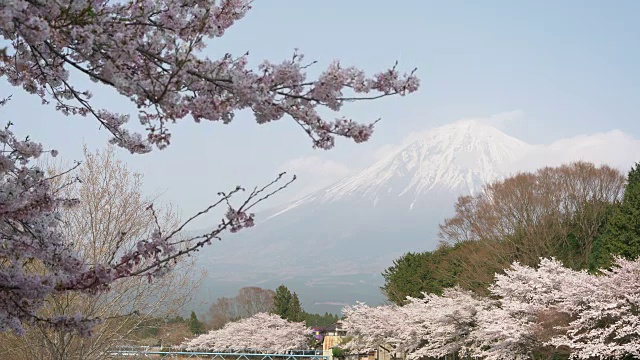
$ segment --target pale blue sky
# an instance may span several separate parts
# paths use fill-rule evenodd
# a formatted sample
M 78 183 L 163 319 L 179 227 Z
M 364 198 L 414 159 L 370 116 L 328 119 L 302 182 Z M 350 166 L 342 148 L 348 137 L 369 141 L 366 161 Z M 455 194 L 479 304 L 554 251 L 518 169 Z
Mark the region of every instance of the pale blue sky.
M 289 120 L 262 126 L 256 125 L 248 113 L 241 113 L 231 125 L 194 123 L 188 119 L 173 127 L 174 143 L 166 150 L 143 156 L 132 156 L 120 151 L 133 168 L 144 173 L 148 191 L 166 191 L 164 199 L 178 204 L 185 213 L 191 213 L 207 204 L 217 192 L 237 183 L 250 185 L 265 182 L 286 163 L 295 158 L 314 155 L 348 169 L 364 166 L 381 146 L 400 142 L 410 132 L 448 123 L 464 117 L 484 117 L 507 111 L 518 110 L 526 114 L 502 127 L 506 132 L 530 143 L 547 143 L 563 138 L 617 129 L 636 139 L 640 138 L 640 51 L 638 45 L 640 38 L 640 1 L 487 1 L 257 0 L 252 11 L 207 50 L 207 55 L 249 52 L 254 65 L 264 59 L 279 60 L 290 57 L 294 48 L 299 48 L 309 60 L 319 60 L 317 71 L 334 59 L 372 71 L 383 69 L 399 59 L 402 70 L 417 67 L 423 85 L 417 94 L 345 107 L 345 114 L 364 120 L 383 118 L 369 144 L 356 145 L 342 140 L 332 152 L 314 150 L 303 132 Z M 2 81 L 0 85 L 0 95 L 13 94 L 14 100 L 3 110 L 3 119 L 16 122 L 15 132 L 27 134 L 60 151 L 65 159 L 80 159 L 82 138 L 93 148 L 104 145 L 108 136 L 93 120 L 66 118 Z M 133 111 L 126 101 L 109 91 L 96 91 L 96 100 L 102 105 L 128 111 Z

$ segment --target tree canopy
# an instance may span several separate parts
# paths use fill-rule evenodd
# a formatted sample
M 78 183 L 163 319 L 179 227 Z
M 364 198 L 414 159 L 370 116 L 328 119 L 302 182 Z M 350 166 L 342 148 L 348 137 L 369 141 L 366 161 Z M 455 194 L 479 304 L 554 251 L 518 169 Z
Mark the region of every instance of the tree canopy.
M 636 163 L 634 167 L 629 171 L 627 178 L 627 184 L 624 193 L 622 202 L 614 209 L 612 215 L 608 220 L 603 234 L 598 244 L 603 250 L 601 265 L 608 266 L 611 262 L 613 256 L 618 255 L 630 259 L 634 259 L 640 256 L 640 163 Z
M 493 280 L 489 288 L 489 296 L 482 296 L 458 286 L 445 289 L 441 295 L 423 293 L 421 298 L 409 297 L 403 306 L 393 305 L 370 306 L 360 303 L 342 309 L 345 317 L 341 322 L 351 338 L 346 347 L 357 352 L 373 351 L 380 345 L 392 346 L 393 351 L 406 353 L 408 359 L 440 358 L 450 356 L 462 358 L 507 359 L 633 359 L 640 356 L 640 316 L 637 310 L 640 305 L 640 258 L 632 261 L 617 257 L 609 269 L 602 269 L 596 274 L 570 269 L 556 259 L 543 257 L 535 268 L 515 261 Z
M 383 272 L 385 282 L 382 288 L 388 299 L 397 304 L 405 302 L 407 296 L 420 296 L 422 292 L 440 294 L 445 288 L 457 285 L 480 294 L 488 294 L 488 286 L 493 282 L 495 273 L 500 273 L 514 261 L 535 267 L 541 257 L 554 257 L 572 269 L 598 269 L 603 246 L 609 247 L 606 251 L 615 253 L 613 247 L 624 248 L 624 243 L 602 239 L 605 233 L 622 232 L 634 227 L 633 203 L 631 195 L 636 187 L 633 181 L 634 175 L 630 174 L 630 187 L 625 188 L 625 179 L 622 173 L 606 165 L 598 166 L 584 162 L 576 162 L 556 167 L 546 167 L 533 172 L 525 172 L 485 185 L 482 191 L 473 196 L 461 196 L 455 204 L 455 214 L 440 225 L 440 235 L 443 241 L 436 250 L 419 253 L 408 253 L 394 261 L 393 265 Z M 633 244 L 634 235 L 618 238 Z M 605 231 L 617 222 L 621 225 Z
M 226 324 L 222 329 L 214 330 L 190 340 L 185 341 L 181 346 L 183 349 L 190 350 L 245 350 L 272 352 L 276 353 L 291 350 L 303 349 L 307 348 L 308 337 L 312 333 L 303 323 L 288 321 L 275 314 L 259 313 L 247 318 Z

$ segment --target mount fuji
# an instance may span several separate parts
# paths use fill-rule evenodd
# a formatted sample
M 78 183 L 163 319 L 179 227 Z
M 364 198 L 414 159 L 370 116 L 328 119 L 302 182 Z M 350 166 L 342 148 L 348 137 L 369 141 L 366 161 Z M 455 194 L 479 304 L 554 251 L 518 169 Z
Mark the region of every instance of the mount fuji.
M 530 152 L 533 147 L 492 127 L 473 120 L 469 120 L 438 128 L 428 132 L 420 139 L 388 155 L 371 166 L 325 189 L 316 192 L 286 206 L 270 217 L 276 216 L 304 204 L 360 200 L 370 201 L 372 207 L 383 207 L 385 202 L 408 204 L 409 211 L 418 203 L 427 198 L 429 193 L 435 191 L 457 193 L 473 193 L 479 190 L 485 183 L 503 177 L 521 157 Z
M 532 150 L 533 146 L 507 135 L 495 128 L 476 121 L 463 121 L 431 130 L 373 164 L 330 186 L 282 206 L 257 214 L 258 222 L 255 227 L 227 237 L 221 242 L 205 248 L 199 257 L 200 264 L 208 270 L 207 287 L 219 296 L 234 292 L 239 287 L 251 285 L 274 288 L 283 283 L 299 293 L 306 309 L 337 312 L 335 305 L 361 300 L 375 303 L 383 300 L 378 288 L 382 282 L 380 274 L 396 258 L 409 251 L 431 250 L 437 246 L 438 224 L 452 214 L 457 196 L 479 192 L 485 183 L 505 177 L 512 173 L 516 164 Z

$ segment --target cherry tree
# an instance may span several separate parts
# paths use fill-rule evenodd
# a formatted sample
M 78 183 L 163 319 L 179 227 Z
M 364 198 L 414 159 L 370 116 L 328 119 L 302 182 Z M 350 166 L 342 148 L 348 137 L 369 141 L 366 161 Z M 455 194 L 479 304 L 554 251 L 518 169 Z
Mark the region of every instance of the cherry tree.
M 0 331 L 13 330 L 19 333 L 23 331 L 21 322 L 38 319 L 36 312 L 48 294 L 63 289 L 79 289 L 88 288 L 90 284 L 97 284 L 94 288 L 99 289 L 104 283 L 104 279 L 113 275 L 104 273 L 104 268 L 91 269 L 66 246 L 62 233 L 59 228 L 56 210 L 75 205 L 75 201 L 56 197 L 42 170 L 26 166 L 31 159 L 39 157 L 43 151 L 42 145 L 26 140 L 18 140 L 8 128 L 0 130 L 0 142 L 4 148 L 0 155 L 0 171 L 2 175 L 2 182 L 0 186 L 0 258 L 2 262 L 0 269 Z M 94 324 L 90 321 L 79 323 L 80 319 L 64 317 L 46 320 L 54 327 L 63 328 L 74 324 L 82 333 Z M 48 272 L 36 271 L 46 265 Z
M 535 355 L 548 354 L 554 351 L 570 354 L 570 358 L 585 359 L 621 359 L 640 355 L 640 287 L 640 259 L 633 261 L 618 258 L 611 269 L 601 269 L 597 275 L 564 267 L 560 262 L 553 259 L 542 259 L 537 268 L 520 265 L 516 262 L 502 274 L 497 274 L 495 282 L 490 288 L 491 296 L 496 299 L 493 306 L 477 313 L 476 325 L 470 334 L 473 355 L 488 359 L 528 359 Z
M 495 281 L 489 288 L 491 295 L 499 300 L 495 302 L 494 306 L 479 314 L 476 328 L 471 334 L 475 354 L 491 359 L 529 358 L 533 352 L 545 346 L 545 342 L 555 335 L 565 333 L 568 320 L 572 313 L 567 306 L 582 297 L 592 289 L 591 282 L 592 276 L 583 271 L 575 271 L 565 267 L 559 261 L 553 259 L 541 259 L 537 269 L 514 262 L 510 268 L 504 270 L 504 274 L 496 274 Z
M 624 359 L 630 356 L 640 357 L 640 258 L 632 261 L 621 258 L 617 258 L 611 269 L 601 269 L 601 276 L 592 276 L 591 282 L 578 284 L 589 290 L 577 297 L 570 288 L 563 288 L 560 296 L 568 298 L 574 297 L 574 301 L 567 302 L 567 310 L 576 314 L 575 319 L 570 323 L 566 334 L 555 337 L 549 343 L 556 346 L 568 346 L 572 351 L 571 358 L 584 359 L 598 358 L 603 359 Z
M 442 296 L 431 294 L 424 294 L 424 299 L 407 297 L 407 302 L 404 306 L 388 305 L 373 307 L 361 303 L 343 308 L 345 318 L 341 321 L 348 335 L 354 338 L 345 347 L 357 352 L 374 350 L 379 345 L 392 345 L 395 351 L 405 353 L 409 359 L 417 359 L 425 357 L 440 357 L 456 353 L 470 353 L 469 335 L 475 325 L 477 313 L 483 310 L 491 304 L 468 291 L 455 287 L 444 292 Z
M 489 302 L 475 295 L 471 292 L 457 287 L 446 289 L 441 296 L 423 293 L 424 299 L 407 297 L 408 303 L 400 309 L 408 319 L 407 324 L 399 337 L 406 343 L 413 339 L 415 345 L 408 355 L 408 359 L 417 359 L 425 357 L 441 357 L 457 353 L 464 355 L 471 353 L 470 332 L 474 330 L 478 314 L 490 306 Z
M 254 316 L 226 324 L 222 329 L 214 330 L 183 343 L 180 347 L 189 351 L 205 350 L 209 351 L 214 350 L 226 351 L 230 350 L 237 351 L 258 351 L 280 353 L 288 350 L 303 349 L 307 348 L 308 339 L 312 335 L 312 331 L 305 326 L 304 322 L 290 322 L 275 314 L 259 313 Z
M 0 53 L 0 75 L 13 85 L 40 97 L 44 104 L 53 104 L 61 114 L 93 118 L 114 136 L 110 141 L 134 153 L 143 153 L 170 145 L 169 125 L 190 116 L 197 122 L 204 120 L 231 123 L 237 110 L 250 109 L 258 122 L 262 124 L 288 117 L 298 124 L 311 139 L 314 147 L 328 149 L 334 147 L 335 135 L 362 142 L 371 136 L 374 123 L 362 124 L 344 117 L 329 121 L 319 116 L 322 109 L 338 112 L 346 102 L 409 94 L 417 90 L 420 83 L 413 73 L 403 74 L 394 67 L 368 77 L 362 70 L 333 62 L 315 79 L 308 78 L 306 71 L 315 62 L 305 62 L 303 55 L 295 52 L 291 58 L 277 63 L 264 61 L 255 69 L 250 69 L 248 54 L 237 56 L 227 54 L 216 60 L 203 55 L 203 50 L 251 9 L 251 0 L 132 0 L 128 1 L 82 0 L 43 1 L 35 0 L 13 0 L 0 2 L 0 35 L 7 45 Z M 107 291 L 112 283 L 123 278 L 135 276 L 153 278 L 166 273 L 178 259 L 197 250 L 226 231 L 234 232 L 253 225 L 252 208 L 288 185 L 280 176 L 266 186 L 254 189 L 240 202 L 232 206 L 231 197 L 242 191 L 241 187 L 219 194 L 221 199 L 170 232 L 159 230 L 132 248 L 119 251 L 117 260 L 109 264 L 89 263 L 71 250 L 60 230 L 59 213 L 77 201 L 59 196 L 42 171 L 31 162 L 43 153 L 43 145 L 30 140 L 20 140 L 7 128 L 0 133 L 3 150 L 0 154 L 2 181 L 0 185 L 0 259 L 0 330 L 21 333 L 24 325 L 38 321 L 60 329 L 75 330 L 86 336 L 98 320 L 72 316 L 47 319 L 37 312 L 49 294 L 79 291 L 91 293 Z M 136 105 L 143 133 L 126 128 L 130 116 L 94 106 L 90 90 L 78 87 L 70 75 L 88 78 L 101 86 L 113 89 Z M 226 207 L 226 215 L 212 232 L 187 239 L 179 237 L 180 231 L 195 218 L 217 207 Z
M 355 337 L 347 346 L 353 349 L 371 350 L 381 344 L 392 344 L 396 350 L 406 352 L 409 359 L 444 356 L 456 353 L 463 356 L 492 360 L 550 358 L 556 354 L 568 355 L 575 359 L 623 359 L 640 356 L 640 259 L 630 260 L 618 258 L 611 269 L 601 269 L 598 275 L 566 268 L 558 261 L 552 258 L 541 260 L 536 268 L 514 262 L 503 274 L 496 274 L 495 281 L 490 287 L 490 298 L 480 298 L 470 292 L 456 287 L 446 290 L 443 295 L 425 294 L 423 299 L 408 297 L 405 306 L 390 305 L 370 307 L 360 303 L 342 310 L 347 317 L 343 322 L 348 334 Z
M 334 144 L 334 135 L 343 136 L 358 142 L 366 141 L 372 133 L 373 124 L 361 124 L 344 117 L 329 121 L 319 115 L 319 107 L 338 112 L 346 102 L 407 94 L 417 90 L 420 81 L 412 73 L 402 74 L 394 67 L 369 77 L 361 70 L 334 62 L 315 79 L 308 79 L 305 70 L 315 62 L 305 62 L 303 55 L 296 52 L 291 58 L 278 63 L 264 61 L 254 70 L 248 67 L 248 54 L 237 56 L 228 53 L 219 59 L 211 59 L 201 54 L 211 40 L 219 38 L 251 9 L 251 0 L 132 0 L 128 1 L 82 0 L 43 1 L 15 0 L 3 1 L 0 7 L 0 35 L 10 42 L 10 49 L 0 56 L 0 74 L 12 84 L 41 97 L 44 103 L 53 102 L 62 113 L 93 117 L 114 135 L 112 142 L 126 148 L 133 153 L 149 152 L 152 145 L 162 148 L 169 145 L 171 137 L 168 125 L 189 116 L 198 122 L 203 120 L 231 122 L 239 109 L 251 109 L 258 123 L 266 123 L 289 116 L 310 136 L 315 147 L 330 149 Z M 93 106 L 90 92 L 75 85 L 69 77 L 71 70 L 100 84 L 113 88 L 132 101 L 139 108 L 138 119 L 146 131 L 146 137 L 125 128 L 130 116 Z
M 343 308 L 343 313 L 346 318 L 341 321 L 348 335 L 354 338 L 345 347 L 357 352 L 374 350 L 379 345 L 392 345 L 395 351 L 407 354 L 407 359 L 417 359 L 425 357 L 441 357 L 455 353 L 468 354 L 475 348 L 471 342 L 470 334 L 474 329 L 478 314 L 490 307 L 492 303 L 475 295 L 469 291 L 457 287 L 446 289 L 442 296 L 431 294 L 424 294 L 424 299 L 407 297 L 407 302 L 404 306 L 386 305 L 371 307 L 361 303 Z
M 289 182 L 273 190 L 273 186 L 282 178 L 283 174 L 265 187 L 253 189 L 243 201 L 236 205 L 231 204 L 231 197 L 244 189 L 239 187 L 227 193 L 221 193 L 218 201 L 176 227 L 164 232 L 159 225 L 149 238 L 142 239 L 132 247 L 114 252 L 114 261 L 107 263 L 89 263 L 73 250 L 66 240 L 61 227 L 60 212 L 69 207 L 77 205 L 78 201 L 60 196 L 61 187 L 55 188 L 42 170 L 35 166 L 30 166 L 30 161 L 40 156 L 44 151 L 40 144 L 27 140 L 18 140 L 8 127 L 0 131 L 0 142 L 4 148 L 0 155 L 0 171 L 2 175 L 0 186 L 0 255 L 2 262 L 0 269 L 0 331 L 12 330 L 19 334 L 24 332 L 23 325 L 38 321 L 59 330 L 76 331 L 82 335 L 90 335 L 90 330 L 101 319 L 91 319 L 76 315 L 66 315 L 50 319 L 38 314 L 39 309 L 49 294 L 80 291 L 92 294 L 109 290 L 110 285 L 120 279 L 132 277 L 147 277 L 149 281 L 170 271 L 180 257 L 197 250 L 217 238 L 225 231 L 237 231 L 253 225 L 253 215 L 249 211 L 257 204 L 286 186 Z M 178 235 L 192 220 L 218 206 L 225 206 L 228 210 L 224 219 L 210 232 L 187 238 Z M 154 209 L 150 204 L 148 210 L 157 221 Z M 122 234 L 124 243 L 127 234 Z
M 407 321 L 406 314 L 401 311 L 399 306 L 395 305 L 385 305 L 373 307 L 358 301 L 355 305 L 344 307 L 342 312 L 345 317 L 341 322 L 342 326 L 352 338 L 345 346 L 349 350 L 360 353 L 374 350 L 380 345 L 391 345 L 398 351 L 402 351 L 415 345 L 413 339 L 406 343 L 400 339 L 401 331 L 406 332 Z

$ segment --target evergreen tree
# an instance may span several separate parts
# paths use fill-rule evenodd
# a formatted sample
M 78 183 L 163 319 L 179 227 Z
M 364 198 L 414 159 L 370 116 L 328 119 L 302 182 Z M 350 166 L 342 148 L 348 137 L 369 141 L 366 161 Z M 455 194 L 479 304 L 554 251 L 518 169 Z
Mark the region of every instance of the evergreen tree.
M 381 289 L 389 301 L 401 306 L 405 303 L 407 296 L 422 298 L 423 292 L 441 295 L 444 288 L 453 287 L 456 283 L 456 277 L 460 270 L 459 253 L 463 252 L 465 243 L 460 243 L 453 246 L 442 246 L 435 250 L 418 253 L 409 252 L 394 261 L 392 266 L 384 270 L 383 275 L 385 282 Z M 493 276 L 493 270 L 490 275 Z
M 276 293 L 274 298 L 273 313 L 278 315 L 286 320 L 289 313 L 289 309 L 292 298 L 293 297 L 289 289 L 285 285 L 281 285 L 276 289 Z
M 188 327 L 192 334 L 197 335 L 204 334 L 205 330 L 204 324 L 200 321 L 198 319 L 194 311 L 192 311 L 190 315 L 190 317 L 188 321 Z
M 304 320 L 304 312 L 301 306 L 297 293 L 294 292 L 289 304 L 286 319 L 290 321 L 299 322 Z
M 628 174 L 627 183 L 622 202 L 614 211 L 612 216 L 608 220 L 605 232 L 602 239 L 604 249 L 610 254 L 608 261 L 603 265 L 609 265 L 612 259 L 612 255 L 618 255 L 628 259 L 636 259 L 640 254 L 640 163 L 636 163 Z
M 332 325 L 336 323 L 341 318 L 337 315 L 326 312 L 324 315 L 304 312 L 304 317 L 307 327 L 327 327 Z
M 329 326 L 337 322 L 339 318 L 337 315 L 326 313 L 324 315 L 308 313 L 302 308 L 298 295 L 294 291 L 293 293 L 284 285 L 280 285 L 276 290 L 272 312 L 284 319 L 295 322 L 305 321 L 307 327 L 318 327 Z

